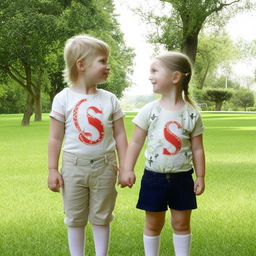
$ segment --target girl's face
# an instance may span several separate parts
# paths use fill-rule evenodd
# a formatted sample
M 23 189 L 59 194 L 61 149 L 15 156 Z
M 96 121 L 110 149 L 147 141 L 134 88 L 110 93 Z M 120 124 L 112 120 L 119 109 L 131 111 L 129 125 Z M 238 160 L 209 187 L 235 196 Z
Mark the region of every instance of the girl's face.
M 151 65 L 150 70 L 150 74 L 149 79 L 151 82 L 153 86 L 153 92 L 155 93 L 159 93 L 161 94 L 170 91 L 171 86 L 173 85 L 172 80 L 172 72 L 167 68 L 164 65 L 161 61 L 156 59 L 153 62 Z

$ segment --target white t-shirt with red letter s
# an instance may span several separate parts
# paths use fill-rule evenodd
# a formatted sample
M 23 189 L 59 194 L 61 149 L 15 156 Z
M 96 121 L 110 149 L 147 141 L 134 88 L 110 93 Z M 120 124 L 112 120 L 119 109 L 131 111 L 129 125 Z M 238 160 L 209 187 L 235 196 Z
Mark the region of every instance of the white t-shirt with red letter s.
M 189 104 L 187 102 L 184 107 L 177 111 L 170 111 L 162 107 L 159 100 L 156 100 L 144 106 L 133 120 L 136 125 L 148 132 L 147 137 L 147 147 L 145 153 L 146 160 L 145 164 L 147 169 L 157 172 L 166 173 L 173 173 L 189 171 L 192 167 L 191 137 L 201 135 L 204 129 L 200 115 L 200 113 Z
M 64 123 L 65 123 L 65 136 L 63 148 L 63 151 L 79 155 L 84 155 L 93 156 L 107 153 L 116 150 L 116 144 L 113 135 L 113 122 L 124 116 L 117 98 L 114 94 L 98 88 L 96 94 L 81 94 L 73 91 L 69 88 L 65 88 L 59 93 L 54 98 L 51 111 L 50 116 Z

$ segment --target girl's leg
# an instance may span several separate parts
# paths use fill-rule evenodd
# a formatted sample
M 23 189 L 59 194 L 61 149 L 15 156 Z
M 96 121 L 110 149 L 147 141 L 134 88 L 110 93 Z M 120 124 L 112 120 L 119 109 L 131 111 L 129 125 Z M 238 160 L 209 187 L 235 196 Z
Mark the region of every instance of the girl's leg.
M 68 238 L 69 248 L 71 256 L 84 256 L 84 248 L 85 232 L 85 228 L 84 226 L 82 227 L 68 227 Z
M 148 256 L 158 256 L 160 244 L 160 234 L 165 222 L 165 211 L 161 212 L 150 212 L 146 211 L 146 221 L 144 231 L 144 235 L 143 239 L 144 243 L 144 247 L 145 255 Z
M 172 226 L 174 230 L 173 239 L 175 254 L 175 256 L 189 256 L 190 254 L 191 233 L 190 226 L 190 222 L 191 210 L 186 210 L 182 211 L 171 209 L 172 222 Z
M 108 252 L 109 237 L 110 231 L 110 226 L 109 224 L 107 225 L 93 225 L 93 230 L 94 242 L 95 246 L 96 256 L 106 256 Z

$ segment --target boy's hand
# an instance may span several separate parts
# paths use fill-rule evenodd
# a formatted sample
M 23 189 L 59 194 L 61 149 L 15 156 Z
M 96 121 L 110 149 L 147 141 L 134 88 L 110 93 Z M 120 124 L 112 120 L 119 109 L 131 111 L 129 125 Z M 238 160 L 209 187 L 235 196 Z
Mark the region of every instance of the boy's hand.
M 119 180 L 118 184 L 120 184 L 121 188 L 123 188 L 127 186 L 130 188 L 134 185 L 136 181 L 136 177 L 133 171 L 124 171 L 119 173 Z
M 60 187 L 63 187 L 64 184 L 63 181 L 61 174 L 57 171 L 59 170 L 54 169 L 50 169 L 49 171 L 48 180 L 48 187 L 51 191 L 56 192 L 60 192 Z
M 204 192 L 205 188 L 205 186 L 204 177 L 197 177 L 195 181 L 194 187 L 194 191 L 196 195 L 200 195 Z

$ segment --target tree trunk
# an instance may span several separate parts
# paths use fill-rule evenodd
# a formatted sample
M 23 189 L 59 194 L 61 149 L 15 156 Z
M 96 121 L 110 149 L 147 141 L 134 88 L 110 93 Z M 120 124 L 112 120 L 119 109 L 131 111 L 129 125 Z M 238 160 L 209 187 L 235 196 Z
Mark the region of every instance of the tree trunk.
M 28 126 L 30 122 L 30 118 L 33 113 L 33 109 L 34 101 L 33 97 L 28 93 L 27 94 L 27 98 L 24 112 L 23 117 L 21 124 L 23 126 Z
M 223 102 L 221 101 L 217 101 L 215 107 L 216 112 L 217 111 L 221 111 L 222 106 Z
M 198 42 L 198 33 L 193 34 L 195 35 L 190 35 L 185 37 L 184 40 L 184 42 L 182 46 L 182 52 L 186 54 L 190 59 L 193 65 L 194 65 L 196 57 Z
M 34 97 L 35 111 L 35 121 L 42 121 L 41 103 L 41 90 L 37 88 L 36 93 Z
M 203 89 L 205 84 L 206 79 L 210 65 L 211 64 L 207 63 L 207 66 L 204 74 L 203 77 L 201 85 L 201 88 L 199 89 Z
M 41 90 L 43 78 L 44 72 L 42 68 L 39 68 L 38 72 L 37 70 L 37 79 L 34 80 L 34 84 L 33 89 L 34 94 L 35 112 L 35 121 L 42 121 L 42 114 L 41 97 Z

